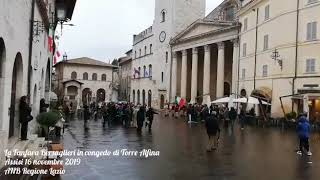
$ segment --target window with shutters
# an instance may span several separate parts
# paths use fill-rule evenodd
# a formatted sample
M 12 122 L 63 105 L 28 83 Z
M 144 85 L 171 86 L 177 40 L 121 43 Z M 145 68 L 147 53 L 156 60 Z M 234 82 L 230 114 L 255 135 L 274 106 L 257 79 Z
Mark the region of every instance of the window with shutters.
M 263 65 L 263 70 L 262 75 L 263 77 L 267 77 L 268 75 L 268 65 Z
M 166 63 L 168 63 L 168 52 L 166 52 Z
M 102 74 L 101 79 L 102 81 L 106 81 L 106 74 Z
M 92 80 L 96 81 L 97 79 L 97 75 L 98 74 L 94 73 L 92 75 Z
M 247 54 L 247 43 L 244 43 L 243 46 L 243 56 L 244 58 Z
M 242 77 L 241 75 L 242 80 L 244 80 L 246 76 L 246 69 L 242 69 Z
M 269 36 L 267 35 L 264 36 L 264 41 L 263 50 L 268 50 L 269 46 Z
M 307 24 L 307 40 L 309 41 L 316 40 L 317 38 L 317 22 L 311 22 Z
M 83 80 L 88 80 L 88 73 L 86 72 L 84 73 L 83 74 Z
M 72 72 L 71 75 L 71 79 L 75 79 L 73 80 L 77 79 L 77 73 L 76 72 Z
M 270 5 L 267 5 L 265 8 L 265 20 L 268 20 L 270 17 Z
M 245 18 L 244 21 L 244 31 L 247 31 L 248 27 L 248 18 Z
M 316 72 L 316 68 L 315 65 L 316 67 L 316 63 L 315 59 L 307 59 L 306 62 L 306 73 L 315 73 Z

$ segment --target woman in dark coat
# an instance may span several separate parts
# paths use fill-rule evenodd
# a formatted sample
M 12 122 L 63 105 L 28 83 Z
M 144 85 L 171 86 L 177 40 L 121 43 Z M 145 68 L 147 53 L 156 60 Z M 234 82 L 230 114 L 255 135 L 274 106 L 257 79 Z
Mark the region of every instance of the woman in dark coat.
M 153 110 L 154 109 L 150 107 L 147 112 L 146 115 L 148 119 L 149 123 L 148 122 L 149 130 L 150 131 L 151 131 L 152 123 L 154 118 L 154 114 L 160 114 L 158 113 Z
M 88 130 L 87 123 L 90 118 L 90 116 L 89 107 L 86 105 L 84 105 L 84 127 L 87 131 L 87 128 Z
M 207 151 L 211 151 L 217 148 L 214 146 L 216 145 L 219 137 L 220 131 L 220 130 L 219 126 L 218 121 L 215 115 L 216 115 L 216 112 L 214 110 L 207 118 L 205 122 L 205 124 L 208 136 L 209 139 L 207 147 Z M 218 133 L 219 133 L 217 138 L 216 135 L 217 137 L 217 132 Z
M 45 103 L 45 99 L 43 97 L 40 101 L 40 113 L 47 112 L 47 108 L 50 107 L 48 106 L 50 105 Z
M 138 125 L 137 131 L 140 132 L 141 132 L 141 130 L 143 126 L 143 124 L 145 120 L 145 111 L 143 106 L 142 105 L 137 113 L 137 127 Z
M 32 120 L 34 118 L 31 115 L 31 108 L 28 103 L 28 99 L 27 96 L 22 96 L 20 100 L 19 111 L 19 120 L 21 124 L 21 139 L 22 141 L 27 140 L 28 124 L 28 122 Z

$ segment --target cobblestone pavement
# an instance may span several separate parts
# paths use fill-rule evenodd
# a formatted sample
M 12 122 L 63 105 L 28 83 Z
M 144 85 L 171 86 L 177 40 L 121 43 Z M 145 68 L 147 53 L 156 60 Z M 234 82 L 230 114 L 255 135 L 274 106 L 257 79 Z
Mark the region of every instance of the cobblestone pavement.
M 142 135 L 138 135 L 134 128 L 126 129 L 120 126 L 102 128 L 101 121 L 91 121 L 89 125 L 89 130 L 85 131 L 83 127 L 83 121 L 79 120 L 72 121 L 66 131 L 64 138 L 65 149 L 71 150 L 75 148 L 87 151 L 126 149 L 133 150 L 151 149 L 160 151 L 160 156 L 147 158 L 139 157 L 102 157 L 98 158 L 90 157 L 83 157 L 80 166 L 66 166 L 66 174 L 61 177 L 64 180 L 152 180 L 156 179 L 163 180 L 210 180 L 227 180 L 231 179 L 242 180 L 292 180 L 299 179 L 303 180 L 320 179 L 320 134 L 313 134 L 311 139 L 312 157 L 300 156 L 296 154 L 297 144 L 297 138 L 294 131 L 282 131 L 278 129 L 263 128 L 246 128 L 243 132 L 236 125 L 233 131 L 224 129 L 222 131 L 218 150 L 210 153 L 206 152 L 206 148 L 207 138 L 203 124 L 197 124 L 189 125 L 181 119 L 176 119 L 165 117 L 158 115 L 154 121 L 152 133 L 150 133 L 145 129 L 143 129 Z

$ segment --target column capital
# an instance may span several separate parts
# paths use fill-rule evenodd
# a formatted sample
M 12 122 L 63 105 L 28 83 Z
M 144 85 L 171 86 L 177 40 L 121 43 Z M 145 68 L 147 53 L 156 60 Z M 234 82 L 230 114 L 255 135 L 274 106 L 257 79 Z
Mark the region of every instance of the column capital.
M 198 49 L 199 48 L 196 47 L 192 48 L 192 54 L 198 54 Z
M 210 50 L 210 45 L 205 45 L 204 47 L 204 51 L 207 52 L 211 51 Z
M 175 58 L 177 58 L 177 52 L 175 51 L 172 52 L 172 57 Z
M 224 42 L 218 42 L 217 45 L 218 45 L 218 49 L 224 49 L 225 47 L 224 43 L 225 44 Z
M 182 56 L 187 56 L 187 50 L 185 49 L 183 50 L 182 51 Z
M 239 39 L 232 39 L 231 42 L 232 42 L 234 47 L 239 47 Z

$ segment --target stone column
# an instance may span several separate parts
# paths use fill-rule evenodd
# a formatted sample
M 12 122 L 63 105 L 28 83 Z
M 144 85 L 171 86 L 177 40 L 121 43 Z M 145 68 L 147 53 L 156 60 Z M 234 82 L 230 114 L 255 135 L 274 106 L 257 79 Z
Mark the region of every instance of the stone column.
M 219 42 L 218 45 L 218 55 L 217 72 L 217 79 L 216 94 L 216 98 L 222 98 L 224 95 L 224 79 L 225 71 L 224 73 L 225 65 L 225 47 L 223 42 Z
M 203 87 L 203 103 L 201 104 L 209 104 L 211 102 L 210 93 L 210 60 L 211 58 L 210 45 L 205 45 L 204 48 L 204 64 Z
M 64 96 L 67 96 L 67 86 L 65 84 L 64 91 Z
M 187 50 L 183 50 L 182 53 L 182 58 L 181 75 L 181 98 L 186 99 L 187 82 Z
M 172 69 L 171 71 L 172 77 L 171 88 L 172 86 L 171 95 L 171 100 L 170 104 L 171 103 L 175 102 L 175 100 L 177 89 L 177 52 L 173 52 L 172 57 L 173 55 L 172 64 Z
M 193 48 L 192 51 L 192 71 L 191 88 L 191 103 L 195 103 L 196 101 L 198 87 L 197 86 L 197 82 L 198 84 L 197 80 L 198 76 L 197 78 L 198 70 L 198 50 L 197 48 Z
M 233 41 L 232 39 L 233 45 L 233 58 L 232 75 L 232 93 L 237 94 L 238 94 L 237 91 L 238 75 L 239 56 L 239 41 L 238 39 L 234 39 Z

